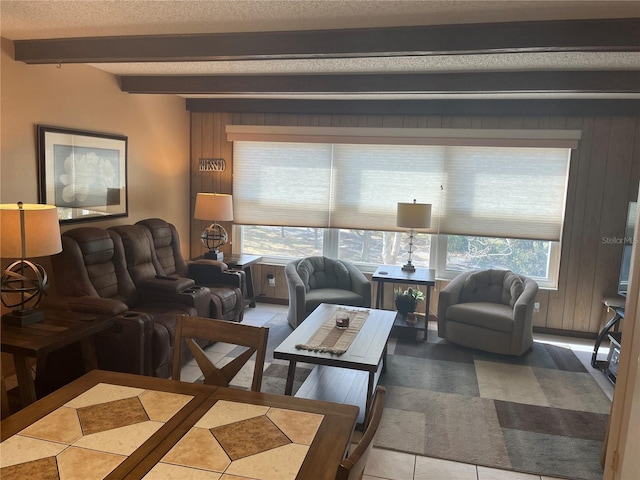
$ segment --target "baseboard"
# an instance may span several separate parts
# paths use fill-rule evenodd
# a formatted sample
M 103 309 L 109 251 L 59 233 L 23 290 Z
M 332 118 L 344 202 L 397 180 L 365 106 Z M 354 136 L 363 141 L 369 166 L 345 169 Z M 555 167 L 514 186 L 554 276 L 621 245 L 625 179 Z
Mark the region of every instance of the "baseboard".
M 596 339 L 599 333 L 587 332 L 571 331 L 567 330 L 542 327 L 533 327 L 533 332 L 536 333 L 554 335 L 564 336 L 571 337 L 592 339 Z
M 259 303 L 277 304 L 282 305 L 288 305 L 288 299 L 275 298 L 263 296 L 257 296 L 256 298 L 255 296 L 255 301 Z

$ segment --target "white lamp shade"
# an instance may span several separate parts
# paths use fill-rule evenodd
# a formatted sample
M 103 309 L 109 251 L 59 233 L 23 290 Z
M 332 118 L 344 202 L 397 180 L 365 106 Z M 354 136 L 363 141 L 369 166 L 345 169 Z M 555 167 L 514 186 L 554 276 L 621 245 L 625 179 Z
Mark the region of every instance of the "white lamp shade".
M 407 203 L 399 203 L 397 205 L 397 219 L 396 224 L 398 227 L 414 229 L 425 229 L 431 227 L 431 204 Z
M 233 210 L 232 195 L 227 194 L 205 193 L 197 193 L 194 216 L 194 219 L 216 221 L 233 221 Z
M 25 258 L 40 257 L 59 253 L 62 249 L 60 230 L 56 206 L 37 204 L 22 204 L 22 209 L 24 213 L 24 241 L 25 251 L 23 257 L 21 232 L 20 211 L 18 204 L 0 204 L 0 211 L 0 257 L 5 258 Z

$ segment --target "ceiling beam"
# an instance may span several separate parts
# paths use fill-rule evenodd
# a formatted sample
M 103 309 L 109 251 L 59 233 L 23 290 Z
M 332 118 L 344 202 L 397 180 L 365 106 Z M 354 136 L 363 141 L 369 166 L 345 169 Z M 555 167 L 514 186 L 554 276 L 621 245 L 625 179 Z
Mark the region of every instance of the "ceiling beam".
M 410 74 L 294 75 L 196 76 L 120 76 L 121 90 L 131 93 L 156 94 L 324 94 L 377 94 L 394 93 L 409 94 L 466 93 L 640 93 L 640 71 L 529 71 L 525 72 L 489 72 Z
M 640 51 L 640 18 L 563 20 L 379 28 L 206 34 L 164 35 L 15 40 L 15 59 L 29 64 L 195 61 L 277 59 L 345 58 L 379 56 L 386 56 L 536 52 L 555 52 L 578 51 L 589 52 Z
M 185 107 L 191 112 L 224 112 L 229 113 L 335 115 L 339 114 L 350 115 L 470 115 L 486 116 L 490 115 L 509 116 L 636 116 L 640 110 L 640 100 L 580 99 L 562 99 L 532 100 L 528 99 L 508 100 L 478 100 L 474 99 L 452 100 L 298 100 L 266 99 L 232 99 L 188 98 Z

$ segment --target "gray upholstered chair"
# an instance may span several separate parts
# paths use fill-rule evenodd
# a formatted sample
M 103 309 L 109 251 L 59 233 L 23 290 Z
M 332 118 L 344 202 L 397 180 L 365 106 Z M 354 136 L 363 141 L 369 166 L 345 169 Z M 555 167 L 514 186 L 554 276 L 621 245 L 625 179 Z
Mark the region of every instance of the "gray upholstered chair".
M 438 335 L 453 343 L 477 349 L 500 354 L 521 355 L 533 345 L 532 328 L 532 320 L 535 300 L 539 285 L 534 280 L 507 270 L 491 270 L 467 271 L 457 276 L 440 292 L 438 308 Z
M 315 256 L 293 261 L 286 265 L 285 270 L 289 293 L 288 321 L 295 329 L 320 303 L 328 303 L 344 305 L 367 307 L 371 307 L 371 284 L 361 271 L 352 264 L 348 262 L 321 256 Z

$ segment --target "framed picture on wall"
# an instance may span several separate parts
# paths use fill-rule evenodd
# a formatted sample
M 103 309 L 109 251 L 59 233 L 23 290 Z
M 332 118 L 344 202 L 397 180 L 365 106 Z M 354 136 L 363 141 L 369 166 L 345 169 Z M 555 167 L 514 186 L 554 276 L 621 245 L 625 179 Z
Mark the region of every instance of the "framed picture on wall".
M 59 222 L 67 223 L 102 219 L 112 217 L 128 216 L 127 175 L 127 136 L 92 132 L 37 125 L 39 189 L 39 202 L 57 206 Z

